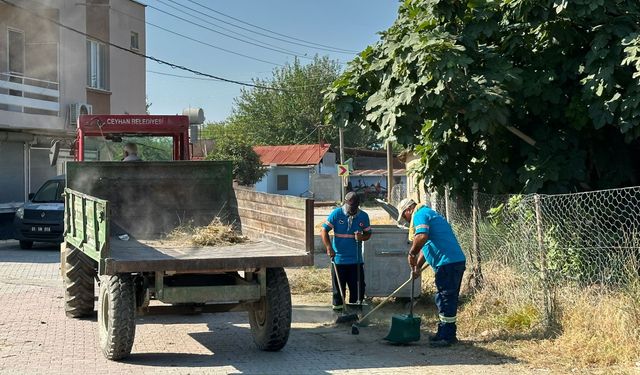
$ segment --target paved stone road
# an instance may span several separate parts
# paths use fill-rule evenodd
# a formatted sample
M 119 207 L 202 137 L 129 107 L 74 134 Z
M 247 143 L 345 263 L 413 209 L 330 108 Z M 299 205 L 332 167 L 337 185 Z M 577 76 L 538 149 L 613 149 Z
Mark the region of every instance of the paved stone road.
M 56 249 L 38 246 L 32 250 L 20 250 L 15 241 L 0 241 L 0 374 L 155 374 L 159 373 L 192 374 L 240 373 L 247 374 L 342 374 L 361 373 L 372 374 L 489 373 L 504 374 L 528 372 L 527 367 L 468 344 L 448 349 L 430 349 L 424 339 L 417 345 L 401 347 L 388 345 L 379 339 L 385 334 L 384 328 L 369 327 L 361 329 L 361 335 L 351 336 L 349 327 L 335 327 L 326 323 L 333 319 L 326 306 L 294 306 L 294 322 L 288 344 L 281 352 L 271 353 L 261 352 L 253 346 L 246 313 L 208 314 L 192 316 L 170 316 L 144 317 L 137 320 L 136 338 L 131 357 L 123 362 L 106 361 L 97 348 L 96 317 L 80 320 L 66 318 L 63 309 L 63 292 L 59 269 L 59 254 Z

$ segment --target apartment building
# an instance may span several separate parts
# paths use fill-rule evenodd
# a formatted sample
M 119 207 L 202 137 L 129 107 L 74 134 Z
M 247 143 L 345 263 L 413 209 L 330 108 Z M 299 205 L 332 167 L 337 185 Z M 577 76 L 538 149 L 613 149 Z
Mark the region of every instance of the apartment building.
M 0 212 L 7 212 L 26 199 L 29 192 L 34 192 L 46 179 L 64 172 L 64 161 L 72 159 L 69 152 L 73 147 L 77 115 L 81 113 L 108 114 L 139 114 L 145 112 L 145 59 L 130 52 L 145 53 L 145 5 L 133 0 L 6 0 L 16 6 L 0 2 Z M 50 160 L 51 148 L 55 145 L 59 146 L 60 156 L 53 166 Z M 109 45 L 123 46 L 124 50 Z M 73 31 L 60 25 L 77 30 Z

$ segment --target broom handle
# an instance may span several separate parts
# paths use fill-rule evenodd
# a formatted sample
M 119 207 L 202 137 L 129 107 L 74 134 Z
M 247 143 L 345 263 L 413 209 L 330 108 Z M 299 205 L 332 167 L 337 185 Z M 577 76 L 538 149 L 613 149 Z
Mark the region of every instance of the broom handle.
M 346 305 L 345 296 L 342 289 L 341 283 L 338 272 L 337 267 L 335 263 L 332 258 L 331 262 L 335 275 L 341 297 L 343 300 L 343 313 L 346 312 Z
M 380 308 L 384 305 L 404 287 L 413 280 L 413 275 L 411 275 L 409 279 L 400 286 L 387 297 L 377 306 L 372 310 L 364 316 L 361 318 L 359 322 L 362 322 L 366 320 L 369 316 Z M 421 274 L 428 267 L 429 266 L 425 264 L 420 271 Z

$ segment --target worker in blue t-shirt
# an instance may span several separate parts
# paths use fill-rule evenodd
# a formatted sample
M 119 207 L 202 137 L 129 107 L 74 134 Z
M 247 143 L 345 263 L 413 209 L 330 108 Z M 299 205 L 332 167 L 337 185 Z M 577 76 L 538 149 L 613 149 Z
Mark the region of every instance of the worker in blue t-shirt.
M 407 198 L 400 201 L 398 221 L 404 218 L 410 223 L 409 232 L 409 239 L 412 243 L 408 256 L 408 262 L 411 267 L 415 278 L 425 261 L 431 266 L 435 273 L 435 283 L 437 291 L 435 297 L 435 302 L 438 309 L 440 321 L 435 335 L 430 338 L 430 345 L 437 347 L 449 346 L 457 342 L 456 331 L 456 316 L 460 289 L 465 266 L 466 258 L 450 225 L 443 216 L 431 208 L 422 204 L 418 205 L 412 200 Z
M 349 286 L 349 303 L 355 303 L 363 300 L 365 288 L 362 247 L 361 243 L 370 239 L 372 233 L 368 214 L 359 209 L 359 196 L 354 192 L 349 192 L 345 197 L 344 204 L 331 212 L 321 230 L 321 237 L 326 250 L 327 254 L 335 264 L 339 278 L 336 278 L 334 267 L 331 268 L 333 293 L 332 303 L 334 310 L 341 310 L 344 302 L 339 290 L 346 291 L 345 285 Z M 333 229 L 334 237 L 332 242 L 328 234 Z M 341 285 L 338 286 L 338 279 Z

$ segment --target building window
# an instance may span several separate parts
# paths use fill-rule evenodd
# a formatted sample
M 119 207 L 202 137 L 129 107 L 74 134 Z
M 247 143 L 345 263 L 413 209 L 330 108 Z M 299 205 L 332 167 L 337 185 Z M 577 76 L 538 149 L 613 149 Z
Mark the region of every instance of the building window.
M 288 175 L 278 175 L 277 178 L 277 190 L 280 191 L 284 191 L 288 190 Z
M 137 32 L 132 31 L 131 34 L 131 39 L 130 48 L 134 50 L 139 50 L 139 33 Z
M 10 29 L 8 31 L 8 61 L 9 73 L 13 74 L 24 75 L 25 55 L 25 42 L 24 33 L 21 31 Z
M 87 84 L 89 87 L 103 90 L 108 90 L 107 79 L 107 52 L 106 45 L 92 40 L 87 40 Z

